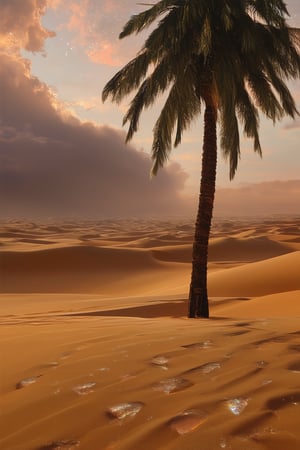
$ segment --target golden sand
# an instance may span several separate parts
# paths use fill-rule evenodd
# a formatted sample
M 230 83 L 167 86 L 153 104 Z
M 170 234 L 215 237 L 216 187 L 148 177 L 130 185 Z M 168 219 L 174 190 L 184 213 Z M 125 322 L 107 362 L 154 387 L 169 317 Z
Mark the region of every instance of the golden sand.
M 216 450 L 221 449 L 244 450 L 274 449 L 297 450 L 300 445 L 300 219 L 249 222 L 217 221 L 213 229 L 209 255 L 209 283 L 211 319 L 186 319 L 193 227 L 191 223 L 168 221 L 110 221 L 83 224 L 65 223 L 59 225 L 13 222 L 2 224 L 0 234 L 1 293 L 0 298 L 1 394 L 0 448 L 4 450 L 140 450 Z

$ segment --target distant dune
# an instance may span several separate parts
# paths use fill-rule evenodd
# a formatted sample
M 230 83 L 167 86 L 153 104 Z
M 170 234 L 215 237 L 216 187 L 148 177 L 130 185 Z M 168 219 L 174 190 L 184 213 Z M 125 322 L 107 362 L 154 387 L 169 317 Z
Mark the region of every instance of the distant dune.
M 261 260 L 285 254 L 294 251 L 288 244 L 274 241 L 264 236 L 259 237 L 241 238 L 228 237 L 212 238 L 209 247 L 209 261 L 216 262 L 224 261 L 231 262 L 244 262 Z M 156 247 L 152 249 L 154 256 L 163 261 L 191 262 L 192 254 L 192 244 L 184 244 L 180 245 L 177 241 L 177 245 Z

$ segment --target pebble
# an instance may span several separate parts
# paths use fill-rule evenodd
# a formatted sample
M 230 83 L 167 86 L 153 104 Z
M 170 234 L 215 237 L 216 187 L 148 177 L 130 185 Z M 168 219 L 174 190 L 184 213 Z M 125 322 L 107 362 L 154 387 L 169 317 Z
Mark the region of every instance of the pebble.
M 168 358 L 162 355 L 158 355 L 154 357 L 153 357 L 151 361 L 152 364 L 157 366 L 161 366 L 165 367 L 166 366 L 168 362 Z
M 73 391 L 77 393 L 79 395 L 85 395 L 90 393 L 93 392 L 93 388 L 96 386 L 96 382 L 90 382 L 80 385 L 77 386 L 73 388 Z
M 177 416 L 176 416 L 169 421 L 170 428 L 174 430 L 180 435 L 186 434 L 194 431 L 202 425 L 207 419 L 207 414 L 203 412 L 196 410 L 187 410 Z
M 130 402 L 126 403 L 122 403 L 115 405 L 111 407 L 107 410 L 107 413 L 111 418 L 120 420 L 124 419 L 128 417 L 132 417 L 139 413 L 142 408 L 143 408 L 144 404 L 141 402 Z
M 160 391 L 164 392 L 168 394 L 183 390 L 193 385 L 194 384 L 190 381 L 186 379 L 182 378 L 172 378 L 164 380 L 163 380 L 153 386 L 153 390 L 158 391 Z
M 235 398 L 227 401 L 226 400 L 226 404 L 229 410 L 235 415 L 240 415 L 244 410 L 248 404 L 248 400 L 247 399 L 239 398 Z
M 27 378 L 26 378 L 20 381 L 16 384 L 16 389 L 20 389 L 28 386 L 29 385 L 36 383 L 38 379 L 41 375 L 37 375 L 39 376 L 35 376 Z
M 208 363 L 203 365 L 201 371 L 206 374 L 210 373 L 215 370 L 218 369 L 222 368 L 221 367 L 220 363 L 216 362 L 211 362 L 213 363 Z

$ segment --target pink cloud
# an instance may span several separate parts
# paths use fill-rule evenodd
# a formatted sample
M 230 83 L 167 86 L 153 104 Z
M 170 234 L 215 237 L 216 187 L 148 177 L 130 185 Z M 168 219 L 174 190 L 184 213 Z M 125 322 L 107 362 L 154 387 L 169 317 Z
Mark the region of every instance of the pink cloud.
M 68 9 L 69 9 L 71 13 L 69 19 L 67 26 L 68 30 L 76 31 L 79 35 L 81 39 L 85 41 L 89 34 L 90 28 L 87 23 L 88 12 L 89 8 L 89 0 L 81 0 L 78 2 L 71 2 Z
M 102 41 L 97 48 L 94 48 L 88 51 L 87 54 L 90 60 L 95 63 L 103 64 L 111 66 L 119 66 L 122 62 L 120 55 L 118 53 L 117 48 L 118 47 L 107 41 Z
M 47 0 L 22 0 L 21 2 L 17 0 L 1 0 L 0 29 L 0 49 L 6 52 L 17 53 L 20 48 L 23 48 L 29 51 L 36 52 L 44 51 L 44 43 L 47 38 L 55 36 L 54 32 L 47 29 L 41 24 L 41 18 L 45 13 L 47 6 Z
M 121 3 L 113 0 L 105 0 L 100 3 L 96 0 L 66 0 L 63 2 L 60 0 L 49 0 L 48 5 L 53 8 L 61 8 L 67 16 L 66 22 L 61 24 L 62 29 L 64 27 L 73 35 L 69 37 L 74 46 L 81 47 L 92 63 L 114 66 L 118 66 L 124 63 L 136 53 L 139 49 L 140 44 L 118 40 L 118 36 L 127 20 L 134 11 L 132 9 L 132 2 L 128 0 L 123 0 Z M 133 4 L 138 12 L 144 7 Z

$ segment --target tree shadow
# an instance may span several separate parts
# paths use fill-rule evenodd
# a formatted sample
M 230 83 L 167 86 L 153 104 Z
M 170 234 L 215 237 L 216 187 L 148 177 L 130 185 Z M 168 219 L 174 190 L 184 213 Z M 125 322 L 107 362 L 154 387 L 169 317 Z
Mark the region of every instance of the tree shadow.
M 94 317 L 98 316 L 109 317 L 127 317 L 150 318 L 160 318 L 164 317 L 177 318 L 187 318 L 188 308 L 187 299 L 183 299 L 179 300 L 167 301 L 164 302 L 147 304 L 123 308 L 102 310 L 86 311 L 70 313 L 64 314 L 70 317 L 70 316 L 77 317 L 82 316 L 89 317 L 87 316 Z M 210 315 L 210 320 L 230 320 L 230 317 Z M 195 318 L 189 320 L 208 320 L 203 318 Z
M 182 317 L 186 317 L 187 313 L 187 300 L 180 300 L 178 301 L 167 302 L 163 302 L 156 304 L 152 304 L 123 308 L 107 310 L 100 310 L 85 312 L 80 312 L 76 313 L 68 314 L 68 316 L 93 316 L 124 317 L 154 318 L 165 317 L 170 317 L 175 318 Z

